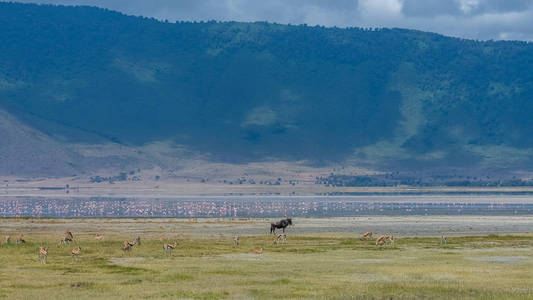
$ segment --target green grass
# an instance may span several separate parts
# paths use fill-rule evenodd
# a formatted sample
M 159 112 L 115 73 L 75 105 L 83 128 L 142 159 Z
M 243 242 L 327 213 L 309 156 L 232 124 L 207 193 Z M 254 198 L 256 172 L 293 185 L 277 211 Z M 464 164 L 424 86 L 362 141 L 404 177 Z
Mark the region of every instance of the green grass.
M 440 246 L 440 238 L 397 238 L 394 246 L 376 247 L 374 240 L 362 240 L 358 238 L 333 238 L 326 235 L 291 235 L 285 245 L 272 245 L 272 235 L 242 236 L 240 246 L 234 249 L 232 238 L 220 236 L 178 239 L 179 244 L 172 257 L 164 255 L 161 249 L 162 242 L 157 239 L 143 238 L 142 246 L 136 246 L 129 254 L 121 251 L 122 237 L 107 237 L 104 241 L 97 242 L 88 234 L 78 233 L 77 243 L 61 247 L 57 247 L 58 234 L 44 232 L 39 235 L 25 234 L 28 242 L 24 244 L 0 244 L 0 298 L 18 299 L 91 298 L 119 299 L 129 297 L 167 299 L 185 298 L 194 299 L 254 298 L 259 299 L 281 298 L 356 299 L 448 299 L 452 298 L 471 299 L 533 299 L 533 235 L 450 237 L 448 245 Z M 41 244 L 50 247 L 47 265 L 39 264 L 38 249 Z M 82 253 L 77 260 L 70 256 L 71 248 L 82 246 Z M 264 254 L 260 257 L 250 252 L 257 247 L 264 247 Z M 506 262 L 507 257 L 520 259 Z

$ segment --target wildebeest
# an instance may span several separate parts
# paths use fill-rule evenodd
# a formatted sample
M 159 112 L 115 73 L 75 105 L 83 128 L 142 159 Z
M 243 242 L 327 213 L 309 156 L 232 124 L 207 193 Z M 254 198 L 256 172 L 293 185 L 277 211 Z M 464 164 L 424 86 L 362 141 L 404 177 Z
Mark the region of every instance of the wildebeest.
M 278 228 L 282 228 L 284 233 L 286 227 L 290 225 L 294 225 L 292 224 L 292 220 L 291 218 L 287 218 L 275 223 L 271 223 L 271 228 L 270 232 L 271 234 L 275 234 L 275 230 Z

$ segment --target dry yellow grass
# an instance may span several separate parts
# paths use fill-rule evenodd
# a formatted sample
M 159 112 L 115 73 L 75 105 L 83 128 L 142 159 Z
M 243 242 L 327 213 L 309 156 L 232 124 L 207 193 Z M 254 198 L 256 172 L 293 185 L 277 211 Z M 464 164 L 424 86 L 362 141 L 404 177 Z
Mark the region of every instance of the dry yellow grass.
M 131 232 L 122 226 L 100 241 L 95 240 L 93 229 L 74 231 L 75 242 L 66 246 L 58 246 L 58 230 L 43 229 L 37 232 L 25 232 L 27 244 L 0 244 L 0 296 L 12 299 L 97 298 L 191 298 L 195 299 L 242 298 L 270 299 L 274 298 L 403 299 L 423 298 L 524 299 L 533 298 L 533 235 L 519 235 L 466 237 L 450 237 L 446 246 L 440 246 L 440 237 L 410 238 L 397 238 L 394 246 L 375 247 L 375 240 L 361 240 L 358 235 L 349 237 L 332 234 L 293 235 L 289 232 L 286 244 L 273 245 L 273 235 L 241 235 L 239 247 L 234 247 L 232 235 L 195 236 L 154 230 L 142 237 L 142 246 L 136 246 L 128 254 L 120 249 L 124 240 L 132 240 L 136 235 L 134 225 Z M 161 240 L 157 237 L 164 237 L 166 242 L 180 242 L 171 257 L 163 253 Z M 39 245 L 49 246 L 47 265 L 39 264 Z M 79 245 L 83 248 L 78 259 L 72 259 L 70 252 Z M 252 253 L 253 248 L 265 248 L 262 256 Z

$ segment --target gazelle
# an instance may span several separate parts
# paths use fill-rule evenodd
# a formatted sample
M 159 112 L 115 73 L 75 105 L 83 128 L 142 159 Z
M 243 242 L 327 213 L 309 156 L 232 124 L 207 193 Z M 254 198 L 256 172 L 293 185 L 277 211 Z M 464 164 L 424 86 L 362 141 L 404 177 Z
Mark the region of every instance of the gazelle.
M 172 256 L 172 251 L 177 247 L 178 243 L 176 242 L 173 244 L 163 244 L 163 251 L 166 255 L 168 251 L 169 253 L 169 255 Z
M 10 244 L 11 240 L 11 237 L 9 236 L 5 236 L 5 242 L 6 244 Z
M 73 239 L 68 235 L 66 235 L 60 240 L 59 245 L 62 245 L 67 244 L 73 241 Z
M 279 233 L 274 241 L 274 244 L 276 244 L 280 241 L 282 241 L 282 243 L 285 243 L 286 241 L 286 234 L 282 233 L 280 235 Z
M 39 250 L 39 257 L 41 264 L 46 264 L 46 262 L 48 251 L 47 253 L 48 248 L 46 247 L 41 246 Z
M 70 239 L 70 240 L 74 240 L 74 237 L 72 233 L 68 228 L 65 233 L 65 237 L 71 238 Z
M 75 256 L 76 258 L 79 257 L 80 251 L 81 253 L 82 248 L 78 246 L 77 249 L 72 249 L 72 255 L 73 259 Z
M 240 239 L 239 236 L 235 236 L 233 237 L 234 247 L 238 247 L 240 243 Z
M 94 239 L 98 241 L 102 240 L 104 236 L 97 233 L 94 238 Z
M 447 242 L 447 236 L 443 234 L 442 233 L 441 240 L 441 245 L 445 245 Z
M 134 245 L 136 245 L 140 246 L 141 244 L 141 238 L 138 236 L 134 241 Z
M 361 238 L 365 239 L 368 238 L 372 238 L 373 232 L 366 232 L 362 234 L 361 237 Z
M 15 239 L 16 243 L 17 244 L 21 243 L 25 243 L 26 242 L 24 238 L 23 239 L 23 234 L 18 234 L 20 235 L 17 235 Z
M 132 249 L 135 244 L 133 242 L 125 241 L 124 242 L 123 250 L 126 251 L 130 251 Z
M 388 240 L 391 244 L 392 246 L 394 243 L 394 239 L 393 235 L 380 235 L 376 240 L 376 245 L 385 244 Z
M 262 255 L 263 253 L 263 249 L 262 247 L 259 249 L 254 249 L 252 252 L 255 254 Z

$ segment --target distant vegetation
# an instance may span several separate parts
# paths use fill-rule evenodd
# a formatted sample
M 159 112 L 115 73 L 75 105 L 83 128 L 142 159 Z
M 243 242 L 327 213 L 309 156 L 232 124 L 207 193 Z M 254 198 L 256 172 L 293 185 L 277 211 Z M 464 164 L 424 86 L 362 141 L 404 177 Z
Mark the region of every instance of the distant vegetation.
M 131 16 L 96 8 L 0 3 L 0 108 L 60 141 L 92 143 L 111 141 L 125 145 L 141 145 L 157 141 L 172 141 L 209 154 L 212 159 L 238 162 L 277 158 L 291 160 L 306 160 L 319 165 L 352 157 L 361 162 L 386 167 L 417 168 L 478 165 L 529 168 L 533 137 L 533 44 L 522 42 L 484 42 L 451 38 L 435 34 L 403 29 L 348 29 L 254 23 L 223 22 L 171 23 Z M 366 179 L 359 178 L 352 184 L 364 184 Z
M 524 180 L 515 178 L 507 179 L 498 179 L 482 178 L 466 176 L 460 176 L 448 178 L 443 178 L 431 176 L 427 177 L 415 177 L 411 174 L 405 175 L 400 175 L 388 174 L 384 175 L 362 176 L 340 175 L 331 174 L 326 177 L 316 177 L 315 183 L 331 186 L 342 187 L 359 187 L 372 186 L 381 187 L 404 186 L 431 187 L 438 187 L 442 186 L 455 187 L 516 187 L 533 186 L 533 180 Z
M 139 176 L 135 176 L 135 171 L 130 171 L 129 174 L 125 172 L 121 172 L 117 175 L 113 176 L 102 176 L 98 175 L 90 177 L 90 182 L 95 183 L 107 182 L 112 184 L 116 182 L 131 181 L 139 181 L 141 180 Z M 159 176 L 157 176 L 155 180 L 159 180 Z

